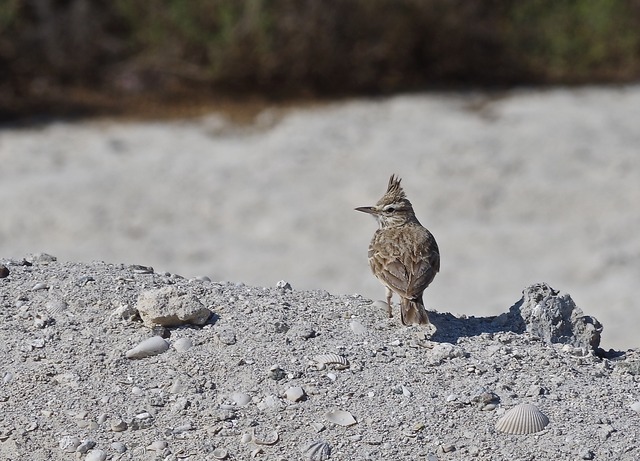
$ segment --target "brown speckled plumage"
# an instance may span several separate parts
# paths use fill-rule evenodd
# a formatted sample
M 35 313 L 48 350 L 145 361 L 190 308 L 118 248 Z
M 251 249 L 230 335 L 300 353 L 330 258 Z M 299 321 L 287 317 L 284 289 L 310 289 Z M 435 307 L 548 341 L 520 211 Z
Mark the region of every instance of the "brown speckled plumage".
M 392 175 L 389 182 L 387 191 L 375 206 L 355 208 L 356 210 L 372 214 L 378 221 L 380 227 L 375 233 L 369 247 L 368 253 L 371 270 L 387 289 L 388 314 L 391 318 L 391 300 L 393 292 L 397 294 L 401 301 L 401 320 L 404 325 L 429 323 L 428 315 L 424 307 L 422 296 L 424 291 L 432 281 L 440 268 L 440 258 L 438 246 L 433 236 L 417 219 L 411 204 L 401 187 L 400 179 Z

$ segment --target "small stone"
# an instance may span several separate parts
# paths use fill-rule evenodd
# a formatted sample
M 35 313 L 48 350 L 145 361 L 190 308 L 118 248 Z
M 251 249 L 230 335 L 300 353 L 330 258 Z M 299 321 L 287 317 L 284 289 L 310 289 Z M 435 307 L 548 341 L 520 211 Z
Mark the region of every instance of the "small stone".
M 295 386 L 297 387 L 291 387 L 285 391 L 285 395 L 286 399 L 291 401 L 293 402 L 297 402 L 304 399 L 306 395 L 302 387 L 301 387 Z
M 593 460 L 595 456 L 595 454 L 592 450 L 588 449 L 583 449 L 582 451 L 581 449 L 579 456 L 584 460 Z
M 239 392 L 235 392 L 231 394 L 230 394 L 229 398 L 238 406 L 244 406 L 251 402 L 251 396 L 245 393 Z
M 100 449 L 95 449 L 88 452 L 85 458 L 85 461 L 105 461 L 107 457 L 107 453 Z
M 630 405 L 630 408 L 634 411 L 638 413 L 640 413 L 640 401 L 636 401 Z
M 37 282 L 31 289 L 31 291 L 34 291 L 45 290 L 49 288 L 46 284 L 42 282 Z
M 161 451 L 168 447 L 168 443 L 165 441 L 156 440 L 149 445 L 147 447 L 148 450 L 155 451 Z
M 284 291 L 290 291 L 292 290 L 292 286 L 287 282 L 283 280 L 281 280 L 277 282 L 276 287 Z
M 121 442 L 114 442 L 111 444 L 111 448 L 117 453 L 121 454 L 125 452 L 126 452 L 127 448 L 125 444 Z
M 140 359 L 160 354 L 168 350 L 169 346 L 166 340 L 165 340 L 159 336 L 154 336 L 141 342 L 136 346 L 126 352 L 126 357 L 130 359 Z
M 4 265 L 0 265 L 0 278 L 4 278 L 8 277 L 10 273 L 9 269 L 5 266 Z
M 59 443 L 59 448 L 67 453 L 71 453 L 75 452 L 78 447 L 81 443 L 80 437 L 66 435 L 62 437 Z
M 268 374 L 269 378 L 270 378 L 277 381 L 278 380 L 284 379 L 286 375 L 285 371 L 278 365 L 274 365 L 270 367 Z
M 448 453 L 452 452 L 456 450 L 455 446 L 451 444 L 442 444 L 440 447 L 444 453 Z
M 31 255 L 30 254 L 29 261 L 33 264 L 48 264 L 57 261 L 57 257 L 51 255 L 46 253 L 35 253 Z
M 236 343 L 236 336 L 234 330 L 228 327 L 222 327 L 217 333 L 219 341 L 223 344 L 228 345 L 232 345 Z
M 124 421 L 123 420 L 118 418 L 119 419 L 112 420 L 110 424 L 111 430 L 114 432 L 120 432 L 124 431 L 128 428 L 128 424 Z
M 175 350 L 179 352 L 183 352 L 193 347 L 193 343 L 191 339 L 190 338 L 182 337 L 184 338 L 180 338 L 173 342 L 173 346 Z
M 87 453 L 88 451 L 96 446 L 96 442 L 95 441 L 90 439 L 86 439 L 76 448 L 76 452 L 81 453 Z

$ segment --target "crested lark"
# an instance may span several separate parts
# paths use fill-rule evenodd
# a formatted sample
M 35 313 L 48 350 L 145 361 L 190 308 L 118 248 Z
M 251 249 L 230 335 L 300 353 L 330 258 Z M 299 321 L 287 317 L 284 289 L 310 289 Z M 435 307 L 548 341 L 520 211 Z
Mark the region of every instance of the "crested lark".
M 401 186 L 400 179 L 393 175 L 389 179 L 387 191 L 375 206 L 355 208 L 356 210 L 371 214 L 376 218 L 380 228 L 375 232 L 368 249 L 369 264 L 373 273 L 386 288 L 386 293 L 389 317 L 392 317 L 391 308 L 392 293 L 396 293 L 401 299 L 401 320 L 404 325 L 416 324 L 430 324 L 423 302 L 422 295 L 434 278 L 440 267 L 440 258 L 438 246 L 432 234 L 418 222 L 414 211 Z

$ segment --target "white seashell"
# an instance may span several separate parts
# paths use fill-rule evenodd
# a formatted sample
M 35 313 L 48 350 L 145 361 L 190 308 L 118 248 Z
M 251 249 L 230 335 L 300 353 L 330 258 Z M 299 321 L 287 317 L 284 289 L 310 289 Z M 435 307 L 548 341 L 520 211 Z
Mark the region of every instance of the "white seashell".
M 347 411 L 339 410 L 333 410 L 325 413 L 325 419 L 330 422 L 342 426 L 350 426 L 356 424 L 357 422 L 351 413 Z
M 273 445 L 278 442 L 279 438 L 278 432 L 274 431 L 266 435 L 265 437 L 261 438 L 256 437 L 255 432 L 255 428 L 252 432 L 252 442 L 258 445 Z
M 309 461 L 324 461 L 330 458 L 331 451 L 331 447 L 325 440 L 319 439 L 321 440 L 313 441 L 305 445 L 302 449 L 304 460 Z
M 495 426 L 498 431 L 506 433 L 519 435 L 536 433 L 544 429 L 549 422 L 548 417 L 541 412 L 536 406 L 529 404 L 519 404 L 508 411 L 497 421 Z
M 334 365 L 336 369 L 345 369 L 349 367 L 349 362 L 345 357 L 335 354 L 321 354 L 313 357 L 313 363 L 318 370 L 322 370 L 328 365 Z
M 88 452 L 85 458 L 85 461 L 105 461 L 107 457 L 107 456 L 106 452 L 100 449 L 93 449 Z
M 224 459 L 228 456 L 228 453 L 226 449 L 222 448 L 218 448 L 214 450 L 212 454 L 215 459 L 223 460 Z
M 149 338 L 148 338 L 141 342 L 136 346 L 126 352 L 126 357 L 130 359 L 140 359 L 160 354 L 168 350 L 169 346 L 166 340 L 159 336 L 154 336 Z
M 251 396 L 245 393 L 239 392 L 233 392 L 233 393 L 229 395 L 229 399 L 239 406 L 244 406 L 251 402 Z
M 63 300 L 59 299 L 52 299 L 46 303 L 45 307 L 48 313 L 54 316 L 58 315 L 65 311 L 68 307 L 67 303 Z

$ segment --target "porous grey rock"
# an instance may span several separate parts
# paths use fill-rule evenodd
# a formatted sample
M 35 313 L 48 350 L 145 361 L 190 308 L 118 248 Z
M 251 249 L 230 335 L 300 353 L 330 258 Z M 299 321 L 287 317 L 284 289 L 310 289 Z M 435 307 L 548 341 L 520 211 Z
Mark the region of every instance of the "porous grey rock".
M 203 305 L 195 295 L 184 292 L 173 286 L 166 286 L 162 288 L 144 291 L 140 294 L 136 303 L 136 307 L 144 324 L 149 327 L 158 326 L 177 326 L 187 324 L 201 325 L 205 324 L 212 312 Z
M 593 317 L 584 315 L 582 310 L 576 306 L 570 295 L 555 290 L 545 283 L 536 283 L 524 289 L 522 298 L 510 308 L 509 314 L 512 318 L 513 324 L 519 330 L 525 331 L 540 338 L 548 344 L 557 343 L 565 344 L 586 349 L 586 350 L 599 348 L 601 333 L 603 328 L 599 321 Z

